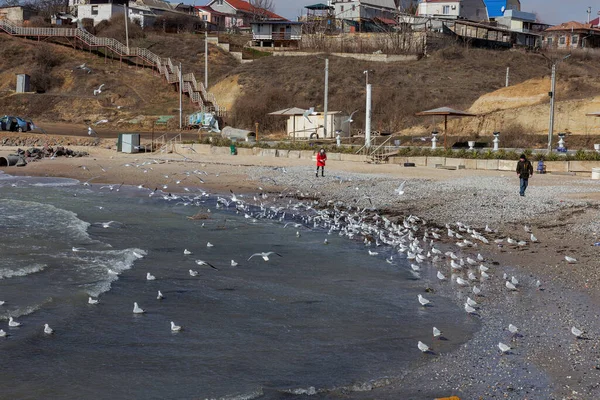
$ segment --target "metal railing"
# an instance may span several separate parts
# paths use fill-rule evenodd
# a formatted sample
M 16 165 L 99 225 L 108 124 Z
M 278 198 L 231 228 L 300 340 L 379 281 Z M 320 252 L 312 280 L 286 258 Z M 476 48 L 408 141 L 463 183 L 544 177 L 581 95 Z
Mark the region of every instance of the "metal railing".
M 132 47 L 127 47 L 115 39 L 102 37 L 97 37 L 82 29 L 78 28 L 50 28 L 20 27 L 13 24 L 5 19 L 0 19 L 0 30 L 14 36 L 33 37 L 66 37 L 75 38 L 85 43 L 91 47 L 104 47 L 109 49 L 120 56 L 135 56 L 156 67 L 160 75 L 164 76 L 168 83 L 173 84 L 178 84 L 180 72 L 179 67 L 175 65 L 170 58 L 162 58 L 149 50 L 144 48 Z M 192 102 L 202 108 L 202 110 L 215 111 L 220 117 L 226 112 L 226 108 L 218 106 L 215 96 L 207 91 L 202 82 L 198 82 L 193 73 L 189 73 L 182 76 L 183 83 L 182 88 L 183 92 L 188 94 Z

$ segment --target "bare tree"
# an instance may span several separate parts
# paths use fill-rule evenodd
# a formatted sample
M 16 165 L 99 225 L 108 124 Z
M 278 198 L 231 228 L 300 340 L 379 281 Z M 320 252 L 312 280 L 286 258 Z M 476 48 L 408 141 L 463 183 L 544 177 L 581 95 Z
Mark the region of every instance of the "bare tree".
M 249 0 L 253 10 L 253 15 L 252 19 L 255 21 L 264 20 L 269 18 L 269 14 L 274 11 L 274 4 L 273 0 Z
M 41 16 L 45 17 L 49 17 L 59 12 L 64 12 L 68 11 L 68 0 L 28 0 L 22 4 L 32 8 L 38 11 Z

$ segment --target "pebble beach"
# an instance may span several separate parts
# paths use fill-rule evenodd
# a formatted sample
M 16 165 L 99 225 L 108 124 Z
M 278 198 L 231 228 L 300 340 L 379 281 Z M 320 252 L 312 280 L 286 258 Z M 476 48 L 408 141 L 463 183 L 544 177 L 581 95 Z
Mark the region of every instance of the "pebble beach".
M 600 184 L 585 176 L 533 175 L 525 198 L 519 196 L 517 174 L 504 171 L 437 170 L 423 167 L 407 168 L 396 165 L 373 165 L 329 160 L 323 177 L 314 177 L 314 164 L 309 160 L 240 156 L 186 155 L 185 160 L 178 155 L 126 154 L 94 147 L 83 147 L 91 156 L 80 158 L 43 159 L 21 168 L 4 168 L 5 173 L 13 175 L 67 177 L 94 184 L 124 184 L 153 189 L 168 184 L 168 192 L 183 192 L 183 187 L 224 194 L 231 191 L 251 196 L 268 195 L 256 202 L 274 205 L 294 201 L 311 201 L 318 210 L 337 207 L 357 210 L 368 222 L 380 215 L 397 222 L 412 214 L 424 220 L 424 225 L 441 235 L 435 245 L 445 252 L 452 251 L 463 257 L 483 256 L 491 278 L 463 287 L 436 279 L 435 272 L 448 266 L 447 256 L 424 267 L 420 277 L 424 293 L 439 293 L 451 298 L 460 309 L 469 295 L 478 301 L 477 312 L 471 317 L 479 320 L 481 327 L 472 339 L 450 353 L 436 352 L 435 338 L 423 338 L 432 347 L 432 354 L 423 354 L 420 367 L 400 376 L 393 376 L 359 388 L 331 388 L 340 398 L 391 399 L 403 398 L 426 399 L 445 394 L 467 399 L 587 399 L 600 397 L 600 321 L 598 317 L 600 286 L 598 271 L 599 234 Z M 477 241 L 466 247 L 456 246 L 457 239 L 447 236 L 448 227 L 457 232 L 461 225 L 485 233 L 488 243 Z M 518 280 L 517 290 L 506 290 L 504 274 Z M 185 171 L 202 170 L 208 172 L 205 178 L 185 177 Z M 504 354 L 497 349 L 498 341 L 508 344 L 512 350 Z M 580 339 L 569 332 L 574 325 L 585 332 Z M 482 295 L 474 298 L 471 287 L 476 284 L 483 289 Z M 509 323 L 519 327 L 519 335 L 512 335 L 507 329 Z M 538 241 L 532 242 L 525 226 L 530 227 Z M 576 257 L 577 263 L 567 263 L 564 256 Z M 514 245 L 507 242 L 508 237 L 526 244 Z M 404 182 L 404 192 L 400 195 L 394 191 Z M 185 180 L 179 185 L 173 183 L 177 175 Z M 326 398 L 333 393 L 321 392 L 314 395 Z M 0 152 L 15 151 L 6 146 Z

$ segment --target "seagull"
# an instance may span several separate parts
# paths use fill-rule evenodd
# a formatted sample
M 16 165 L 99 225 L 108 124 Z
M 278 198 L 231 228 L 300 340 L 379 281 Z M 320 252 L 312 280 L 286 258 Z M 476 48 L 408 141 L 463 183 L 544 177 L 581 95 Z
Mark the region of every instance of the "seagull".
M 22 324 L 14 320 L 12 316 L 8 318 L 10 319 L 9 320 L 8 325 L 10 327 L 18 327 Z
M 177 332 L 181 331 L 182 327 L 177 325 L 172 321 L 171 322 L 171 331 L 173 332 Z
M 99 300 L 97 299 L 95 299 L 90 296 L 88 299 L 88 304 L 94 305 L 99 303 Z
M 209 247 L 207 248 L 213 247 L 215 246 L 211 243 L 209 242 L 208 241 L 206 246 Z
M 0 301 L 0 306 L 4 305 L 5 303 L 5 301 Z
M 421 294 L 418 294 L 418 300 L 421 305 L 425 307 L 426 306 L 431 303 L 430 302 L 430 301 L 422 296 Z
M 470 304 L 465 303 L 464 308 L 467 313 L 471 314 L 476 312 L 476 309 L 469 305 Z
M 461 278 L 462 277 L 457 277 L 456 279 L 456 283 L 462 286 L 464 286 L 468 285 L 468 282 Z
M 571 329 L 571 333 L 578 338 L 581 338 L 584 332 L 581 330 L 575 327 L 572 327 Z
M 368 249 L 368 253 L 370 256 L 374 256 L 378 255 L 378 252 L 373 251 L 369 250 Z
M 214 269 L 217 270 L 219 269 L 217 268 L 211 264 L 206 262 L 202 260 L 197 260 L 195 261 L 197 265 L 204 266 L 204 265 L 209 266 Z
M 189 271 L 190 276 L 194 277 L 198 275 L 198 272 L 191 269 Z
M 80 65 L 75 67 L 74 69 L 81 69 L 85 71 L 87 71 L 88 74 L 91 73 L 91 69 L 85 65 L 87 64 L 85 63 L 84 63 Z
M 441 337 L 442 333 L 438 328 L 434 327 L 433 328 L 433 335 L 434 339 L 436 337 Z
M 352 112 L 348 118 L 342 121 L 342 123 L 352 123 L 353 121 L 353 119 L 352 119 L 355 113 L 359 111 L 360 110 L 356 110 Z
M 437 273 L 437 278 L 440 280 L 445 280 L 446 278 L 439 270 Z
M 485 271 L 481 271 L 480 274 L 482 279 L 488 279 L 489 277 L 489 276 Z
M 105 85 L 106 84 L 101 84 L 98 88 L 93 91 L 94 96 L 98 95 L 102 93 L 102 89 Z
M 133 250 L 133 254 L 136 258 L 140 259 L 144 257 L 143 255 L 134 251 Z
M 305 118 L 309 121 L 308 122 L 312 124 L 312 122 L 309 118 L 309 115 L 316 115 L 315 110 L 314 112 L 314 107 L 310 107 L 309 109 L 305 110 L 303 114 L 302 114 L 304 118 Z
M 536 236 L 534 236 L 533 232 L 530 236 L 530 241 L 533 242 L 538 242 L 538 240 Z
M 481 293 L 481 289 L 476 286 L 473 286 L 472 291 L 474 294 L 475 295 L 479 295 Z
M 160 290 L 158 290 L 157 299 L 158 300 L 162 300 L 164 297 Z
M 231 260 L 231 266 L 234 267 L 238 266 L 238 263 L 233 260 Z
M 7 335 L 7 334 L 4 330 L 0 329 L 0 337 L 6 337 Z
M 478 305 L 478 303 L 473 300 L 469 297 L 467 297 L 466 304 L 468 304 L 470 306 L 474 307 Z
M 185 248 L 183 253 L 184 255 L 188 255 L 192 254 L 192 252 L 186 249 Z
M 512 291 L 516 291 L 517 290 L 516 286 L 509 281 L 507 281 L 506 280 L 505 285 L 508 289 Z
M 156 277 L 152 275 L 152 274 L 148 272 L 146 276 L 146 279 L 149 281 L 156 280 Z
M 516 335 L 518 331 L 518 328 L 512 324 L 509 324 L 508 329 L 511 334 Z
M 146 312 L 141 308 L 139 307 L 137 302 L 134 302 L 134 306 L 133 311 L 134 314 L 141 314 Z
M 508 353 L 511 349 L 509 346 L 501 342 L 498 343 L 498 348 L 499 348 L 502 354 Z
M 519 282 L 513 275 L 511 278 L 511 283 L 516 286 L 520 283 Z
M 53 334 L 54 330 L 49 326 L 50 325 L 46 323 L 45 325 L 44 323 L 44 333 L 49 335 L 52 334 Z
M 273 254 L 274 254 L 280 257 L 284 257 L 278 253 L 274 252 L 270 251 L 272 252 L 267 252 L 255 253 L 251 255 L 248 259 L 248 261 L 252 258 L 256 256 L 258 256 L 262 257 L 264 261 L 269 261 L 269 256 Z
M 404 193 L 404 188 L 406 181 L 404 181 L 393 191 L 398 195 L 403 195 Z
M 477 278 L 473 272 L 469 272 L 468 275 L 468 279 L 473 281 L 477 280 Z
M 430 351 L 430 349 L 427 345 L 420 341 L 418 343 L 418 348 L 421 352 L 425 353 Z
M 572 263 L 576 263 L 577 261 L 578 260 L 574 258 L 569 256 L 565 256 L 565 260 L 569 263 L 571 264 Z
M 480 254 L 477 255 L 477 260 L 481 262 L 485 261 L 484 260 L 484 257 Z

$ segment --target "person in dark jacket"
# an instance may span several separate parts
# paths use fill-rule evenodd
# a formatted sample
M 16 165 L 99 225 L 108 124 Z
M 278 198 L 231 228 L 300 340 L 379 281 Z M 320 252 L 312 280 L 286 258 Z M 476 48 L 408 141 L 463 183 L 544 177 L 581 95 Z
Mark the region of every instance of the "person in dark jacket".
M 528 186 L 528 181 L 532 174 L 533 176 L 533 168 L 531 163 L 526 157 L 523 153 L 520 157 L 518 164 L 517 162 L 516 172 L 520 179 L 520 196 L 525 196 L 525 191 Z

